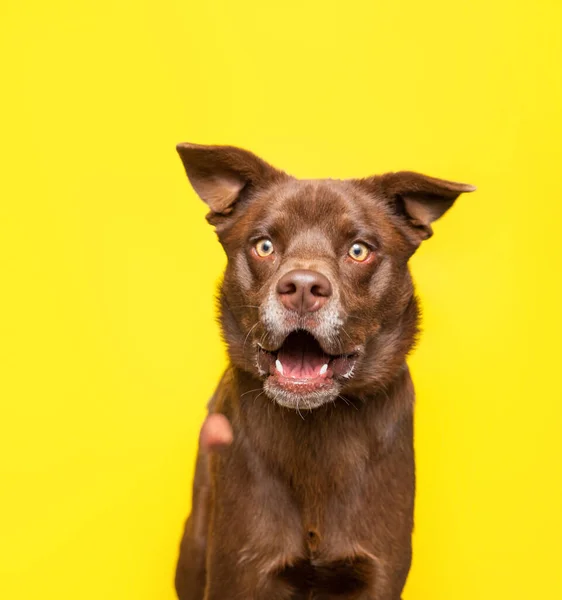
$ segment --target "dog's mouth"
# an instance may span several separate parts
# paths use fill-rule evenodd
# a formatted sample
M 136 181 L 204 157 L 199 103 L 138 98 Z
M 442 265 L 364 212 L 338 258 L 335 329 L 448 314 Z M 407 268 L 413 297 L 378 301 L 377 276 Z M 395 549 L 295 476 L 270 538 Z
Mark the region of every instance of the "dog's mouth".
M 304 393 L 320 389 L 330 384 L 334 378 L 350 378 L 357 358 L 357 353 L 336 355 L 327 354 L 313 335 L 303 330 L 296 330 L 289 334 L 285 339 L 280 348 L 275 351 L 268 351 L 259 346 L 258 360 L 262 369 L 272 377 L 278 385 L 284 388 L 290 388 L 294 391 L 298 390 Z

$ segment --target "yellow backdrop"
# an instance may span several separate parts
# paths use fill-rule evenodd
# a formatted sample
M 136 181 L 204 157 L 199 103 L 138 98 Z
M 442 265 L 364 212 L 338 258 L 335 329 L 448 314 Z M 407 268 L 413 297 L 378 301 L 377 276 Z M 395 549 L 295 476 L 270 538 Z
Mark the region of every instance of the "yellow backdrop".
M 2 56 L 0 218 L 1 303 L 0 330 L 0 599 L 170 600 L 177 544 L 188 509 L 196 439 L 206 402 L 226 361 L 214 320 L 213 293 L 225 258 L 204 218 L 205 209 L 190 189 L 173 146 L 180 141 L 243 145 L 298 176 L 360 176 L 392 169 L 411 169 L 478 185 L 478 193 L 461 198 L 412 262 L 424 309 L 424 337 L 411 361 L 417 392 L 418 490 L 414 563 L 404 600 L 512 600 L 562 597 L 561 556 L 562 521 L 560 335 L 562 71 L 561 6 L 557 0 L 529 3 L 437 0 L 323 1 L 143 1 L 4 0 L 0 8 L 0 48 Z

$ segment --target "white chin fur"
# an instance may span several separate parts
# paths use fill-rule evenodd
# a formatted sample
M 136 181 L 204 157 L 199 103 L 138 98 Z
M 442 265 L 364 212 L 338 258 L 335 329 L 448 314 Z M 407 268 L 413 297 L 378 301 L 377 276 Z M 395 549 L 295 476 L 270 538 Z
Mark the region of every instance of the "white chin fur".
M 268 377 L 264 384 L 264 389 L 268 397 L 279 405 L 289 409 L 301 411 L 304 410 L 311 410 L 334 401 L 337 397 L 340 391 L 340 385 L 336 386 L 328 392 L 325 391 L 311 392 L 304 394 L 299 394 L 285 390 L 276 385 L 271 383 L 271 378 Z

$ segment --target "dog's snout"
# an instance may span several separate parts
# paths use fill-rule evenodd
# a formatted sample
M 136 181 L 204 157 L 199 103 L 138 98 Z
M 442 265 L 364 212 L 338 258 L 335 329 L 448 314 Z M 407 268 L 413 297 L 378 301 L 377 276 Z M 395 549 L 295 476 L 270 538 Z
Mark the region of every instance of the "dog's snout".
M 327 277 L 318 272 L 310 270 L 292 270 L 283 275 L 278 282 L 276 290 L 280 300 L 287 309 L 301 313 L 313 312 L 319 310 L 326 302 L 332 294 L 332 287 Z

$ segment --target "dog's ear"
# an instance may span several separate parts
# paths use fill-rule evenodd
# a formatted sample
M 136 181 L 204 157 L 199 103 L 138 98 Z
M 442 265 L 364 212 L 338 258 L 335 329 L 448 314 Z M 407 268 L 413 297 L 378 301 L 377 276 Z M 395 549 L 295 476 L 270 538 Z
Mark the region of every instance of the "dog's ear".
M 250 152 L 239 148 L 228 146 L 210 146 L 182 143 L 176 147 L 182 161 L 189 180 L 197 194 L 211 209 L 210 221 L 214 215 L 227 215 L 232 212 L 235 204 L 244 190 L 265 186 L 285 175 Z
M 472 192 L 477 188 L 471 185 L 435 178 L 409 171 L 401 171 L 371 178 L 365 181 L 388 201 L 394 212 L 404 218 L 408 226 L 408 230 L 416 246 L 433 234 L 431 223 L 439 218 L 450 208 L 461 193 Z

